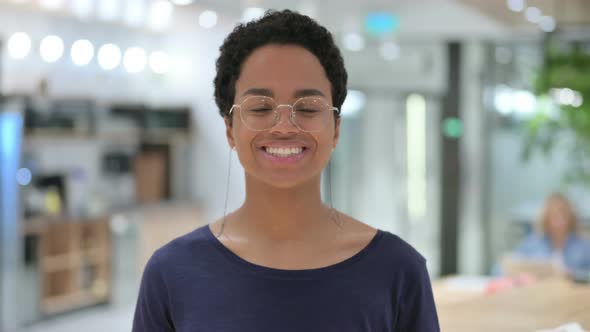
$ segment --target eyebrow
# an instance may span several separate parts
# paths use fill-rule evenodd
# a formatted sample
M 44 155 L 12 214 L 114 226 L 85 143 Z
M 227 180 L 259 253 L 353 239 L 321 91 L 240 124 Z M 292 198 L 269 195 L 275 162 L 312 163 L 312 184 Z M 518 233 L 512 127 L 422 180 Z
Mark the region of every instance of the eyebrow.
M 242 96 L 249 95 L 260 95 L 270 97 L 274 97 L 274 93 L 269 89 L 261 88 L 250 88 L 243 93 Z
M 319 90 L 315 89 L 303 89 L 297 90 L 294 94 L 294 98 L 299 98 L 311 96 L 320 96 L 325 97 L 325 94 Z M 270 97 L 274 97 L 274 94 L 272 90 L 264 88 L 250 88 L 243 93 L 242 96 L 249 95 L 260 95 Z
M 318 96 L 325 97 L 325 96 L 320 90 L 314 89 L 303 89 L 295 92 L 294 96 L 295 98 L 299 98 L 311 96 Z

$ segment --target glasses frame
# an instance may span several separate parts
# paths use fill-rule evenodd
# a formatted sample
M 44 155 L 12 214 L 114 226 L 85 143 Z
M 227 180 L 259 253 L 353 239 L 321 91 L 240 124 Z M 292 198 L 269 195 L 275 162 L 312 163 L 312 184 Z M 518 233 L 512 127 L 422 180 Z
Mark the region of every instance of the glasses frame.
M 254 95 L 246 98 L 239 104 L 233 104 L 228 113 L 230 117 L 236 108 L 240 109 L 240 113 L 239 117 L 243 124 L 249 129 L 253 131 L 265 131 L 270 129 L 274 127 L 280 123 L 280 116 L 279 111 L 280 107 L 286 107 L 290 108 L 290 113 L 289 120 L 295 127 L 304 132 L 320 132 L 325 129 L 312 131 L 313 130 L 306 130 L 300 127 L 295 121 L 296 114 L 293 106 L 303 99 L 313 98 L 322 99 L 322 98 L 311 96 L 302 97 L 298 99 L 291 104 L 280 104 L 276 105 L 273 109 L 274 117 L 273 125 L 271 127 L 264 129 L 254 129 L 250 127 L 246 124 L 246 121 L 242 118 L 241 105 L 251 98 L 264 98 L 273 100 L 276 104 L 276 102 L 273 97 Z M 326 111 L 331 111 L 335 112 L 339 118 L 341 112 L 339 108 L 332 106 Z M 329 105 L 328 103 L 325 104 Z

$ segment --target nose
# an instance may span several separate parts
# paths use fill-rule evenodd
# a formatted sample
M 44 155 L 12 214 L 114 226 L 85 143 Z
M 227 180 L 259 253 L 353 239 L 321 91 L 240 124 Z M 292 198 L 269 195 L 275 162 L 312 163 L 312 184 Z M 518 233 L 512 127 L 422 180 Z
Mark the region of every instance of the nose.
M 276 109 L 277 115 L 276 113 L 277 120 L 276 124 L 271 128 L 271 132 L 296 132 L 300 130 L 293 121 L 292 116 L 292 108 L 287 105 L 281 105 Z

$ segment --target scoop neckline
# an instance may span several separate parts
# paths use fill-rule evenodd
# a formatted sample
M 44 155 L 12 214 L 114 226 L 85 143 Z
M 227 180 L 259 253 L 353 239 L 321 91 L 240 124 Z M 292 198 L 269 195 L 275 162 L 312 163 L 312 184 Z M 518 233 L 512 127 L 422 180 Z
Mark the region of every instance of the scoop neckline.
M 236 254 L 223 244 L 213 233 L 209 224 L 204 226 L 205 235 L 211 244 L 216 248 L 233 264 L 240 268 L 259 275 L 275 278 L 284 279 L 316 279 L 325 277 L 333 273 L 344 269 L 358 261 L 374 249 L 383 236 L 384 232 L 378 228 L 376 233 L 367 245 L 350 257 L 342 261 L 323 267 L 308 269 L 298 269 L 292 270 L 282 269 L 265 266 L 250 262 Z

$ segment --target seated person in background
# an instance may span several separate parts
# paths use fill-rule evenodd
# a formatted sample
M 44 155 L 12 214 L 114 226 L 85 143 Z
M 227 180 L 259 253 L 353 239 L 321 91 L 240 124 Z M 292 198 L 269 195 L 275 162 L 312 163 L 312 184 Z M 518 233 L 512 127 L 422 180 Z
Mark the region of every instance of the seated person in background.
M 510 270 L 514 271 L 519 261 L 523 264 L 520 272 L 526 272 L 527 266 L 531 266 L 531 274 L 538 274 L 540 264 L 545 264 L 553 268 L 555 272 L 571 276 L 583 274 L 590 275 L 590 241 L 578 234 L 577 218 L 572 206 L 566 197 L 562 194 L 554 193 L 546 199 L 539 221 L 537 231 L 526 237 L 515 249 L 508 259 L 503 260 L 503 267 L 504 273 L 512 274 Z

